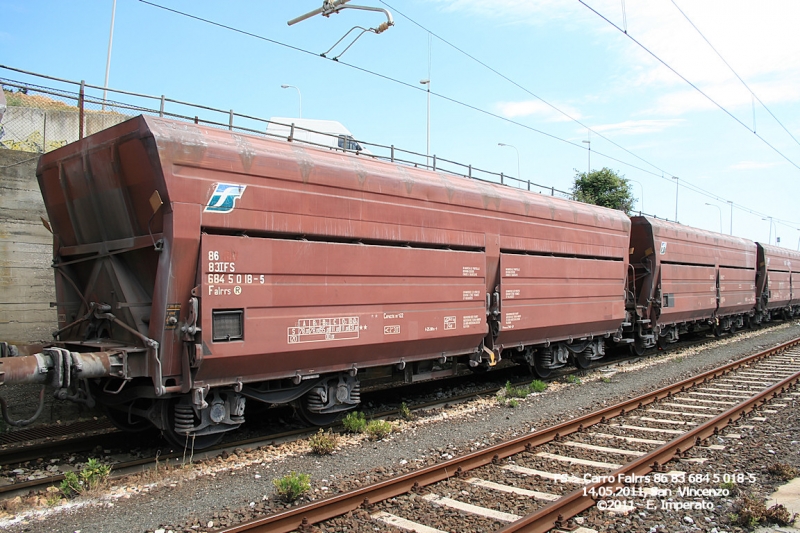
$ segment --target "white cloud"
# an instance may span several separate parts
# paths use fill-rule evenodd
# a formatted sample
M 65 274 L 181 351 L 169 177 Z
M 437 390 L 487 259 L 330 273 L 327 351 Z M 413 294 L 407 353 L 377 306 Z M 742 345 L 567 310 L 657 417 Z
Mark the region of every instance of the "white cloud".
M 571 117 L 569 118 L 549 105 L 539 100 L 525 100 L 527 101 L 507 102 L 498 102 L 495 106 L 499 110 L 500 114 L 508 118 L 514 118 L 532 116 L 538 116 L 542 121 L 549 122 L 566 122 L 572 119 L 581 119 L 582 115 L 578 110 L 570 106 L 562 104 L 553 104 Z
M 432 0 L 442 6 L 444 10 L 465 12 L 479 17 L 490 18 L 503 22 L 532 24 L 537 25 L 551 23 L 553 19 L 566 19 L 581 10 L 560 0 L 493 0 L 489 1 L 483 0 Z
M 668 92 L 657 98 L 655 107 L 644 111 L 645 114 L 681 115 L 689 112 L 716 109 L 716 105 L 700 93 L 692 89 Z M 719 104 L 730 111 L 745 108 L 749 112 L 753 104 L 753 100 L 749 91 L 737 81 L 731 81 L 726 83 L 709 85 L 702 88 L 703 92 Z M 751 84 L 750 87 L 763 103 L 767 105 L 800 101 L 800 91 L 796 91 L 799 82 L 792 82 L 787 78 L 782 80 L 770 83 Z M 757 114 L 763 111 L 759 103 L 757 105 Z
M 632 120 L 624 121 L 619 123 L 593 126 L 592 129 L 599 132 L 612 133 L 619 135 L 635 135 L 661 132 L 668 128 L 681 124 L 685 120 L 681 119 L 650 119 L 648 120 Z
M 753 2 L 749 0 L 705 0 L 701 2 L 675 0 L 677 4 L 726 60 L 766 104 L 770 93 L 786 93 L 800 84 L 800 39 L 796 38 L 796 24 L 800 17 L 800 3 L 796 0 L 773 0 L 769 2 Z M 630 76 L 625 83 L 630 86 L 667 88 L 688 87 L 683 81 L 649 54 L 579 3 L 548 0 L 431 0 L 446 10 L 460 11 L 504 23 L 513 24 L 580 26 L 580 30 L 599 35 L 615 35 L 601 40 L 625 67 Z M 747 90 L 672 3 L 664 0 L 657 2 L 625 3 L 628 33 L 689 80 L 702 88 L 725 86 L 742 94 L 722 99 L 749 102 L 750 96 Z M 616 24 L 622 26 L 622 10 L 618 0 L 588 0 L 589 5 Z M 667 101 L 664 106 L 670 114 L 675 114 L 679 108 Z M 687 110 L 704 109 L 708 104 L 692 103 Z M 800 91 L 794 90 L 791 100 L 800 99 Z M 785 96 L 775 101 L 788 101 Z
M 730 166 L 729 169 L 734 170 L 756 170 L 763 169 L 772 168 L 780 164 L 776 162 L 766 162 L 744 161 L 740 162 Z

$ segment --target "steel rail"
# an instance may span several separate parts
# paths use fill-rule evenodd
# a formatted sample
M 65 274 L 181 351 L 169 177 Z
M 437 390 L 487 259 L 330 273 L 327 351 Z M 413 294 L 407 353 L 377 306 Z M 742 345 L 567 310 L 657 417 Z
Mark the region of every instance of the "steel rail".
M 460 457 L 413 472 L 258 519 L 224 529 L 221 533 L 285 533 L 339 516 L 363 506 L 367 507 L 384 500 L 417 490 L 423 487 L 492 463 L 544 444 L 652 403 L 742 367 L 800 344 L 799 338 L 674 384 L 566 422 Z M 582 489 L 546 506 L 542 510 L 520 520 L 520 531 L 546 531 L 553 528 L 559 519 L 563 520 L 593 505 L 591 498 L 584 498 L 587 504 L 574 513 L 559 505 L 560 501 L 569 499 L 570 504 L 584 497 Z M 685 445 L 677 438 L 658 451 L 634 462 L 626 467 L 648 468 L 655 461 L 672 458 L 680 447 Z M 700 434 L 712 435 L 728 417 L 732 423 L 732 415 L 725 413 L 692 431 L 692 441 Z M 800 378 L 800 372 L 746 402 L 751 405 L 787 383 Z M 511 524 L 501 531 L 517 531 Z M 533 522 L 545 524 L 549 520 L 549 526 L 532 526 Z
M 763 403 L 794 386 L 800 378 L 800 371 L 790 376 L 701 425 L 674 439 L 666 444 L 613 472 L 606 477 L 617 481 L 588 484 L 545 506 L 541 509 L 497 531 L 496 533 L 511 533 L 515 532 L 536 533 L 543 533 L 558 527 L 563 527 L 564 521 L 596 505 L 596 499 L 586 493 L 598 494 L 607 488 L 614 490 L 627 484 L 624 480 L 661 470 L 662 465 L 713 435 L 717 435 L 721 429 L 729 425 L 754 409 L 756 404 Z

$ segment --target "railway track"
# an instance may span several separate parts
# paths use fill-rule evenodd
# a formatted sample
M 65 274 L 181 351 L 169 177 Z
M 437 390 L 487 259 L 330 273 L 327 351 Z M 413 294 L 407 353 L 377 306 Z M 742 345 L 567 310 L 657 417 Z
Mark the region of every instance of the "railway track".
M 656 391 L 531 434 L 401 476 L 229 528 L 225 533 L 306 531 L 311 525 L 358 530 L 393 527 L 399 530 L 424 532 L 459 531 L 541 532 L 559 528 L 574 529 L 568 520 L 604 501 L 606 509 L 622 514 L 636 510 L 641 503 L 678 482 L 691 483 L 691 473 L 665 466 L 694 447 L 720 448 L 706 440 L 711 437 L 740 438 L 737 434 L 725 433 L 725 428 L 777 396 L 766 411 L 777 413 L 799 397 L 796 384 L 800 377 L 800 338 Z
M 105 419 L 69 425 L 18 431 L 23 437 L 14 439 L 8 437 L 6 445 L 21 442 L 27 437 L 41 439 L 36 445 L 0 450 L 0 465 L 14 465 L 44 457 L 50 457 L 56 454 L 88 452 L 99 445 L 105 448 L 118 448 L 120 439 L 129 437 L 112 427 Z M 316 431 L 316 427 L 304 427 L 285 431 L 273 432 L 243 439 L 225 442 L 202 451 L 203 455 L 213 454 L 228 449 L 253 447 L 280 440 L 306 437 Z M 129 472 L 133 469 L 147 468 L 159 461 L 165 462 L 184 459 L 185 453 L 182 449 L 171 453 L 163 453 L 154 446 L 152 455 L 111 463 L 115 472 Z M 41 490 L 58 483 L 65 477 L 61 474 L 20 481 L 0 487 L 0 498 L 23 491 Z M 502 385 L 493 385 L 472 391 L 414 404 L 411 410 L 423 410 L 439 405 L 457 403 L 480 396 L 491 395 L 501 389 Z M 657 353 L 655 349 L 642 356 L 620 356 L 595 362 L 587 370 L 591 371 L 642 359 Z M 582 373 L 586 371 L 571 367 L 553 373 L 546 381 L 551 382 L 570 375 Z M 682 342 L 680 348 L 689 348 L 713 342 L 715 338 L 709 337 Z M 371 417 L 382 418 L 399 414 L 397 408 L 372 413 Z M 69 431 L 89 433 L 73 439 L 62 439 Z M 524 383 L 531 378 L 512 378 L 512 384 Z M 440 387 L 448 387 L 448 381 L 442 380 L 437 383 Z M 396 393 L 404 389 L 392 389 Z M 378 395 L 384 391 L 375 391 Z

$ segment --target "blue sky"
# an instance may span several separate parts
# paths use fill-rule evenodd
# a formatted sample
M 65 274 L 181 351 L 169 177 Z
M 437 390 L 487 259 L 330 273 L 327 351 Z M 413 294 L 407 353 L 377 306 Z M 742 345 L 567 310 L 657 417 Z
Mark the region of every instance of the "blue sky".
M 799 246 L 800 146 L 756 101 L 755 129 L 775 150 L 753 135 L 754 98 L 677 9 L 676 3 L 793 136 L 800 141 L 800 44 L 795 28 L 800 6 L 795 0 L 756 2 L 735 0 L 654 0 L 624 3 L 614 0 L 584 1 L 636 39 L 724 107 L 745 126 L 715 106 L 631 40 L 576 0 L 354 0 L 350 3 L 385 8 L 392 13 L 396 25 L 380 35 L 366 34 L 342 56 L 341 61 L 406 83 L 401 84 L 319 57 L 353 26 L 375 27 L 386 18 L 382 14 L 349 10 L 327 18 L 318 16 L 290 27 L 286 21 L 321 6 L 321 0 L 253 1 L 157 0 L 159 4 L 313 52 L 308 54 L 168 12 L 136 0 L 118 0 L 109 87 L 167 97 L 266 118 L 298 115 L 298 94 L 281 83 L 301 88 L 303 117 L 339 120 L 359 139 L 426 152 L 426 93 L 419 81 L 428 78 L 428 34 L 419 24 L 506 76 L 510 82 L 433 36 L 430 49 L 431 109 L 431 151 L 439 157 L 517 176 L 517 156 L 522 178 L 568 191 L 576 172 L 587 169 L 590 138 L 592 169 L 607 166 L 636 181 L 632 187 L 643 212 L 674 220 L 677 175 L 679 222 L 728 234 L 733 201 L 733 234 L 767 242 L 772 215 L 772 238 L 781 237 L 781 245 L 794 249 Z M 96 85 L 103 84 L 112 1 L 1 1 L 0 64 Z M 24 75 L 0 69 L 0 77 L 33 81 Z M 533 94 L 581 122 L 583 126 L 548 106 Z

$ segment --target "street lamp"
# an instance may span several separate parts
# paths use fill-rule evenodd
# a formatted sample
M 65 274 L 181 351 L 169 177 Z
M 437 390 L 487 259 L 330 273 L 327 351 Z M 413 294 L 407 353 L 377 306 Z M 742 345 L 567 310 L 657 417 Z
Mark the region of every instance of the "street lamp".
M 640 215 L 644 210 L 643 204 L 644 198 L 643 200 L 644 195 L 643 190 L 643 185 L 639 181 L 627 178 L 625 180 L 636 183 L 640 186 L 641 192 L 641 198 L 639 204 L 640 210 L 639 208 Z
M 679 177 L 675 176 L 672 176 L 672 179 L 676 180 L 676 185 L 675 206 L 675 221 L 677 224 L 678 220 L 678 193 L 679 181 Z
M 514 149 L 516 151 L 517 155 L 518 176 L 518 180 L 521 182 L 520 159 L 519 153 L 518 149 L 514 146 L 509 144 L 503 143 L 498 143 L 498 146 L 505 147 L 510 147 Z
M 728 201 L 728 202 L 730 205 L 730 214 L 731 212 L 730 221 L 730 234 L 732 237 L 732 232 L 733 212 L 733 201 Z
M 722 231 L 722 219 L 721 208 L 717 205 L 706 202 L 705 205 L 709 206 L 714 207 L 719 210 L 719 218 L 720 230 L 720 234 Z
M 105 106 L 107 97 L 107 92 L 110 68 L 111 55 L 112 51 L 112 47 L 114 28 L 116 5 L 116 0 L 113 0 L 112 9 L 112 15 L 111 19 L 110 32 L 107 55 L 107 60 L 104 85 L 102 110 L 105 110 Z
M 420 80 L 420 84 L 427 86 L 427 104 L 426 127 L 426 165 L 430 154 L 430 89 L 431 79 L 424 79 Z
M 768 220 L 770 225 L 769 230 L 769 238 L 768 242 L 771 246 L 772 242 L 772 232 L 773 218 L 770 216 L 761 219 L 765 221 Z
M 287 85 L 283 84 L 285 85 L 281 85 L 281 88 L 286 89 L 290 88 L 294 88 L 297 91 L 299 104 L 298 105 L 298 118 L 302 118 L 302 97 L 300 89 L 298 87 L 291 85 Z
M 586 175 L 588 179 L 588 177 L 590 172 L 591 164 L 591 141 L 590 139 L 588 140 L 583 140 L 582 143 L 584 143 L 588 145 L 588 154 L 587 173 Z

